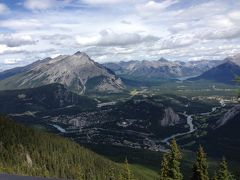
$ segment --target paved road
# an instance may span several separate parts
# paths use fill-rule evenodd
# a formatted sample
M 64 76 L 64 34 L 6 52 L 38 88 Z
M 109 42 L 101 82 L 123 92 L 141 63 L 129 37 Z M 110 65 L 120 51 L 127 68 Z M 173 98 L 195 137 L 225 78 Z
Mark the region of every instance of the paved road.
M 20 176 L 14 175 L 0 174 L 0 180 L 61 180 L 59 179 L 54 179 L 44 178 L 38 177 L 34 177 Z

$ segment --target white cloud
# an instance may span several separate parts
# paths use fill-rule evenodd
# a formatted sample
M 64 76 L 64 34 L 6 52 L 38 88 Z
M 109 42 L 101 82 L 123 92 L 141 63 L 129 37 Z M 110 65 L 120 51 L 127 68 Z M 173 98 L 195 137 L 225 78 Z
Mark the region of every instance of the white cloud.
M 174 33 L 176 33 L 186 30 L 188 30 L 189 26 L 187 23 L 182 22 L 180 23 L 175 24 L 168 29 Z
M 0 27 L 9 28 L 9 29 L 18 30 L 28 30 L 38 28 L 42 26 L 42 24 L 38 21 L 40 20 L 32 19 L 28 18 L 30 19 L 13 19 L 0 21 Z
M 240 40 L 240 28 L 238 27 L 234 27 L 236 28 L 231 28 L 215 30 L 206 30 L 205 32 L 201 32 L 198 37 L 203 39 L 212 40 L 217 39 L 215 40 L 219 39 L 217 40 L 221 39 L 224 40 L 237 39 L 239 38 Z
M 9 11 L 9 9 L 5 4 L 1 3 L 0 4 L 0 14 L 7 13 L 5 12 Z
M 72 2 L 72 0 L 25 0 L 23 6 L 24 4 L 24 7 L 30 10 L 40 10 L 55 9 L 59 7 L 63 7 L 68 4 Z
M 240 20 L 240 11 L 234 11 L 229 13 L 229 17 L 233 20 Z
M 11 54 L 20 52 L 24 52 L 18 48 L 14 47 L 9 47 L 5 45 L 0 44 L 0 55 L 3 54 Z
M 24 3 L 24 7 L 31 10 L 43 10 L 48 9 L 54 7 L 54 6 L 56 2 L 55 0 L 39 0 L 41 1 L 37 0 L 26 0 Z
M 156 41 L 160 38 L 153 36 L 147 35 L 143 35 L 136 33 L 116 33 L 108 29 L 109 30 L 104 30 L 99 33 L 99 35 L 90 37 L 85 37 L 77 36 L 76 39 L 79 44 L 83 46 L 123 46 L 135 44 L 152 41 Z
M 145 0 L 80 0 L 80 2 L 91 5 L 109 5 L 124 4 L 133 4 L 137 2 L 141 2 Z
M 21 63 L 21 59 L 4 59 L 4 62 L 3 63 L 7 65 L 14 65 L 19 63 L 20 61 Z
M 130 21 L 122 20 L 121 23 L 130 25 L 131 24 L 132 24 Z
M 82 0 L 83 3 L 96 5 L 103 4 L 114 4 L 123 3 L 124 1 L 127 2 L 124 0 Z
M 56 54 L 71 54 L 78 50 L 85 51 L 96 60 L 103 61 L 107 61 L 138 59 L 158 59 L 162 56 L 171 59 L 197 59 L 202 57 L 212 59 L 223 58 L 229 54 L 239 52 L 240 48 L 240 40 L 239 36 L 240 32 L 240 3 L 236 3 L 223 0 L 200 1 L 162 0 L 52 0 L 23 0 L 25 6 L 32 11 L 24 11 L 20 8 L 16 10 L 12 10 L 1 18 L 0 25 L 1 33 L 6 35 L 0 41 L 0 64 L 5 59 L 24 59 L 25 63 Z M 8 37 L 9 34 L 14 34 L 14 37 Z
M 181 34 L 170 37 L 166 39 L 163 39 L 160 43 L 160 49 L 173 49 L 181 47 L 186 47 L 194 44 L 198 42 L 198 39 L 197 39 L 190 35 L 179 35 Z
M 167 8 L 179 2 L 178 0 L 165 0 L 160 2 L 152 1 L 148 1 L 147 3 L 138 5 L 136 6 L 139 13 L 139 14 L 147 16 L 150 15 L 158 13 L 159 14 L 165 10 Z
M 0 44 L 7 45 L 5 46 L 12 47 L 16 47 L 24 45 L 28 45 L 35 44 L 36 42 L 36 41 L 32 39 L 32 37 L 28 35 L 8 34 L 0 34 Z

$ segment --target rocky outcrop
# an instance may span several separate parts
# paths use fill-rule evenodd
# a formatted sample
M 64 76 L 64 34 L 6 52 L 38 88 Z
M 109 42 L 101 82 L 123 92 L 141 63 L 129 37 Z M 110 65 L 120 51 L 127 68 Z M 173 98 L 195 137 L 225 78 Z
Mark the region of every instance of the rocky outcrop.
M 181 120 L 178 114 L 176 113 L 175 112 L 170 106 L 168 109 L 167 107 L 164 111 L 164 118 L 160 121 L 160 125 L 163 127 L 173 126 L 177 124 L 180 124 L 181 122 Z
M 232 119 L 237 115 L 240 113 L 240 105 L 237 105 L 235 106 L 229 110 L 229 111 L 224 114 L 224 116 L 217 121 L 215 126 L 214 129 L 216 129 L 220 127 L 225 125 L 228 121 Z

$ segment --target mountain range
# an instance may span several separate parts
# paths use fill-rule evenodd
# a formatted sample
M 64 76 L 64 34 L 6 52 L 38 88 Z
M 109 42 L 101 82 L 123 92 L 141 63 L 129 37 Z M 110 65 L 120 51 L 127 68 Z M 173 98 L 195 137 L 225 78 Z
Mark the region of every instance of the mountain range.
M 86 53 L 81 52 L 77 52 L 72 55 L 61 55 L 54 58 L 46 58 L 23 67 L 19 67 L 0 72 L 0 90 L 23 89 L 33 88 L 55 83 L 63 85 L 66 88 L 77 94 L 82 94 L 95 92 L 99 93 L 117 93 L 122 92 L 125 88 L 124 83 L 134 80 L 131 84 L 136 84 L 135 81 L 140 80 L 139 82 L 142 82 L 146 80 L 168 80 L 175 79 L 195 81 L 202 80 L 213 81 L 222 83 L 233 84 L 236 77 L 240 75 L 240 55 L 229 57 L 223 60 L 213 60 L 191 61 L 182 62 L 180 61 L 169 61 L 163 58 L 156 61 L 141 61 L 115 62 L 100 64 L 92 60 Z
M 139 61 L 133 61 L 124 62 L 124 61 L 113 63 L 113 62 L 102 64 L 106 67 L 110 69 L 116 73 L 118 75 L 126 77 L 156 79 L 171 79 L 189 77 L 201 75 L 204 72 L 212 68 L 217 66 L 223 62 L 219 60 L 215 60 L 189 61 L 185 62 L 181 61 L 170 61 L 163 58 L 162 58 L 156 61 L 145 61 L 147 60 Z
M 8 70 L 0 73 L 0 90 L 15 89 L 32 88 L 54 83 L 58 83 L 63 85 L 72 91 L 78 94 L 83 94 L 87 91 L 108 92 L 120 92 L 123 88 L 123 84 L 120 78 L 116 77 L 116 76 L 113 72 L 99 64 L 95 62 L 86 54 L 81 52 L 78 52 L 72 55 L 61 55 L 55 58 L 47 58 L 33 63 L 29 65 L 24 67 L 20 67 Z

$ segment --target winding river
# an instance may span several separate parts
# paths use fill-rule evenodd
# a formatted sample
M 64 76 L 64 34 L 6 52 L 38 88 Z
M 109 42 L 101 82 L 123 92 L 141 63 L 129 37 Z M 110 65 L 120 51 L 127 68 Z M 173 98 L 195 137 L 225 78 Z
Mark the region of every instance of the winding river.
M 193 121 L 193 115 L 187 115 L 187 114 L 185 111 L 184 114 L 187 118 L 187 123 L 189 126 L 189 131 L 182 133 L 180 133 L 174 134 L 166 138 L 161 141 L 162 143 L 166 143 L 168 146 L 170 143 L 169 141 L 174 138 L 185 135 L 190 134 L 197 130 L 197 128 L 194 128 Z M 217 110 L 218 108 L 225 107 L 226 105 L 223 99 L 222 99 L 219 101 L 220 105 L 219 107 L 213 107 L 210 112 L 204 113 L 199 114 L 201 115 L 209 115 Z M 189 107 L 188 105 L 187 107 Z
M 66 130 L 59 126 L 60 125 L 53 124 L 49 124 L 52 126 L 62 133 L 66 133 Z
M 193 120 L 192 116 L 194 115 L 187 115 L 185 111 L 184 114 L 187 118 L 187 123 L 189 126 L 189 131 L 183 133 L 179 133 L 172 135 L 171 136 L 166 138 L 161 141 L 163 143 L 169 144 L 169 141 L 174 138 L 184 135 L 192 133 L 197 130 L 196 129 L 195 127 L 194 129 Z

